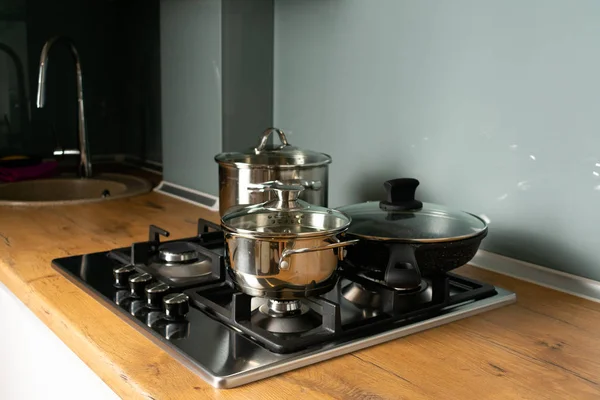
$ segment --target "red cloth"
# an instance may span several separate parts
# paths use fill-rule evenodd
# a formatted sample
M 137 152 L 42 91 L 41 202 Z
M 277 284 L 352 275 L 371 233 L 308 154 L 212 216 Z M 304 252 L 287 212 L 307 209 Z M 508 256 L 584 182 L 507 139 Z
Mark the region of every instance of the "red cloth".
M 4 167 L 0 167 L 0 181 L 5 182 L 15 182 L 32 179 L 47 178 L 56 174 L 58 165 L 57 161 L 49 161 L 37 165 L 29 166 L 8 168 Z

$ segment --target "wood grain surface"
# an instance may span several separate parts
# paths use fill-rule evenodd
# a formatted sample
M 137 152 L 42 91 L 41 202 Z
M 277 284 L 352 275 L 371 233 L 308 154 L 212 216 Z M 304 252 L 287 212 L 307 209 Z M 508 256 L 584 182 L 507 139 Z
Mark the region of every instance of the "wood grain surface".
M 585 399 L 600 398 L 600 304 L 595 303 L 490 272 L 468 266 L 458 269 L 459 273 L 501 286 L 517 293 L 518 303 L 479 315 L 238 388 L 226 390 L 214 389 L 100 304 L 51 268 L 51 260 L 58 257 L 106 250 L 130 245 L 134 241 L 146 240 L 148 225 L 152 223 L 169 230 L 173 239 L 194 235 L 199 216 L 217 222 L 217 214 L 157 193 L 152 193 L 138 197 L 95 204 L 46 208 L 0 208 L 0 280 L 12 291 L 121 397 L 155 399 L 286 399 L 514 399 Z

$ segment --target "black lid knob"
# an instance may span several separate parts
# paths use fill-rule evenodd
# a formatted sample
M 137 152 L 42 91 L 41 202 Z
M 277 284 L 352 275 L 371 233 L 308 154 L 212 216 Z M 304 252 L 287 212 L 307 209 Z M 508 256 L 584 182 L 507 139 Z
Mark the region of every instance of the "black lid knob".
M 133 275 L 137 272 L 134 266 L 130 264 L 126 265 L 119 266 L 113 269 L 114 283 L 115 287 L 120 288 L 128 288 L 128 281 L 129 277 Z
M 182 319 L 189 311 L 189 297 L 182 293 L 172 293 L 165 296 L 163 302 L 164 307 L 167 318 L 173 320 Z
M 146 286 L 153 282 L 153 276 L 147 273 L 139 273 L 134 275 L 130 276 L 128 280 L 131 293 L 132 296 L 140 298 L 144 296 L 144 291 Z
M 162 305 L 163 298 L 171 292 L 171 287 L 161 282 L 155 282 L 145 287 L 145 291 L 147 302 L 147 306 L 154 309 L 161 309 Z
M 423 207 L 423 203 L 420 201 L 415 199 L 416 190 L 419 184 L 419 180 L 412 178 L 400 178 L 392 180 L 386 181 L 384 185 L 387 195 L 387 199 L 380 202 L 380 208 L 385 211 L 394 211 L 419 210 Z

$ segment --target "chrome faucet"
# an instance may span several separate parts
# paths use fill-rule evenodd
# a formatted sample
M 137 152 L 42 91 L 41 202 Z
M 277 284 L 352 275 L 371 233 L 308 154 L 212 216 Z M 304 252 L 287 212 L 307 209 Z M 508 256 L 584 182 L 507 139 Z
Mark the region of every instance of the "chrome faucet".
M 37 101 L 37 108 L 43 108 L 45 103 L 46 72 L 48 63 L 48 54 L 54 43 L 60 41 L 64 41 L 68 44 L 75 61 L 77 84 L 78 114 L 78 130 L 79 152 L 80 157 L 79 170 L 80 176 L 87 178 L 91 177 L 92 173 L 92 167 L 90 157 L 85 124 L 82 74 L 82 70 L 78 52 L 72 41 L 65 37 L 56 36 L 50 39 L 43 46 L 40 58 L 38 82 Z

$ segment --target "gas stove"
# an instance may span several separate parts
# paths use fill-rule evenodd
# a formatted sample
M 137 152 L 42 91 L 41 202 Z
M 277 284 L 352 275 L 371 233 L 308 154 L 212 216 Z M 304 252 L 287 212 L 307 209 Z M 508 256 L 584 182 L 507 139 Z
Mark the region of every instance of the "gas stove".
M 515 294 L 494 286 L 449 273 L 424 278 L 418 288 L 409 291 L 394 289 L 355 273 L 342 262 L 334 276 L 335 283 L 330 291 L 318 296 L 289 301 L 253 297 L 236 290 L 225 265 L 224 238 L 219 226 L 199 219 L 197 235 L 177 240 L 160 240 L 170 235 L 166 230 L 150 225 L 149 240 L 109 251 L 56 259 L 53 263 L 54 268 L 99 300 L 143 334 L 214 386 L 220 388 L 232 388 L 441 325 L 514 302 Z

